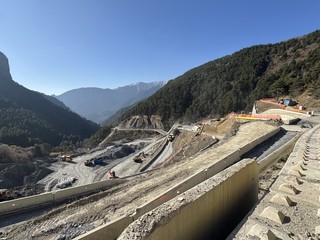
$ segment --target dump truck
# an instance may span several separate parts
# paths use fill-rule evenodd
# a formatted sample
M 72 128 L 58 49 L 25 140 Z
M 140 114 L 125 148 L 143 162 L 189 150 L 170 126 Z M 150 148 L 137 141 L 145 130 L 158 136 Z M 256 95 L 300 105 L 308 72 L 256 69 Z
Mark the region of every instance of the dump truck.
M 169 134 L 167 138 L 168 140 L 168 141 L 172 142 L 174 140 L 175 136 L 174 134 Z
M 101 156 L 100 158 L 95 158 L 87 160 L 84 162 L 85 166 L 89 166 L 102 165 L 104 164 L 104 160 Z
M 178 128 L 174 128 L 169 134 L 167 137 L 168 141 L 172 142 L 175 138 L 177 136 L 180 134 L 180 130 Z

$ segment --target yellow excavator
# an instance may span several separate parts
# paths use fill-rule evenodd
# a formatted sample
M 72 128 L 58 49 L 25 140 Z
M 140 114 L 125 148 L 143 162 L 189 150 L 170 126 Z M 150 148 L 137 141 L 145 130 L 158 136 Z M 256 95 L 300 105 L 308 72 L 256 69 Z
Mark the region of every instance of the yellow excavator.
M 142 163 L 145 158 L 146 158 L 146 155 L 143 151 L 141 152 L 133 158 L 133 161 L 137 163 Z

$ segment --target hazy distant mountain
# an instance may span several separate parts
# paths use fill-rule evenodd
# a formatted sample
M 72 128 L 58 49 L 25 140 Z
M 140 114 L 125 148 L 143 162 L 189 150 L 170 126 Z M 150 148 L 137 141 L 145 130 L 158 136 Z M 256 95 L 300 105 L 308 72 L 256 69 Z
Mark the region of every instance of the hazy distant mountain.
M 138 101 L 139 101 L 148 97 L 164 86 L 166 82 L 160 82 L 144 83 L 141 82 L 114 89 L 90 88 L 83 88 L 71 90 L 64 93 L 55 97 L 62 102 L 73 111 L 86 118 L 95 122 L 100 123 L 102 122 L 122 108 L 133 104 Z
M 53 103 L 45 97 L 41 93 L 30 90 L 13 81 L 9 69 L 8 60 L 4 54 L 0 52 L 0 143 L 10 144 L 24 146 L 32 146 L 36 143 L 48 143 L 53 146 L 58 146 L 62 141 L 78 141 L 88 137 L 95 132 L 99 128 L 96 124 L 81 117 L 75 113 L 58 106 L 58 102 Z

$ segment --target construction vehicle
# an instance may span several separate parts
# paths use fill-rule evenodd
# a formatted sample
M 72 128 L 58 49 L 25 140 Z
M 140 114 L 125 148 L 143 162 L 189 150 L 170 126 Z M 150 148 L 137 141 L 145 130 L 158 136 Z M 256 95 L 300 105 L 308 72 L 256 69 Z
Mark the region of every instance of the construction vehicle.
M 89 159 L 84 162 L 85 166 L 89 166 L 102 165 L 104 164 L 104 160 L 101 156 L 100 158 L 97 158 Z
M 116 175 L 114 170 L 109 170 L 107 174 L 108 178 L 111 179 L 118 178 Z
M 168 141 L 172 142 L 173 141 L 175 137 L 174 134 L 169 134 L 167 138 L 168 140 Z
M 93 161 L 92 159 L 89 159 L 85 161 L 84 164 L 86 166 L 94 166 Z
M 2 201 L 6 201 L 7 200 L 6 196 L 7 192 L 7 189 L 0 189 L 0 203 Z
M 169 134 L 167 137 L 168 141 L 172 142 L 175 138 L 177 136 L 180 134 L 180 130 L 178 128 L 174 128 Z
M 146 159 L 146 155 L 143 151 L 141 152 L 133 158 L 133 161 L 137 163 L 142 163 L 144 159 L 145 157 Z
M 61 155 L 60 158 L 62 161 L 67 162 L 72 162 L 73 159 L 72 158 L 70 155 Z

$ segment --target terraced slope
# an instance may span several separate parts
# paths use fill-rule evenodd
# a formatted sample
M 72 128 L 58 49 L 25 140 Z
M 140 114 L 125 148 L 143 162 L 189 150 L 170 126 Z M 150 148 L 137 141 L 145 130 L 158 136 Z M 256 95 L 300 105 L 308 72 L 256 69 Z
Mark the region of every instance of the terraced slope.
M 320 203 L 319 199 L 320 191 L 320 185 L 319 181 L 320 177 L 319 163 L 320 157 L 320 125 L 304 134 L 298 141 L 294 149 L 270 190 L 270 191 L 249 215 L 248 221 L 244 222 L 230 237 L 230 239 L 297 239 L 320 239 L 320 220 L 319 215 Z

